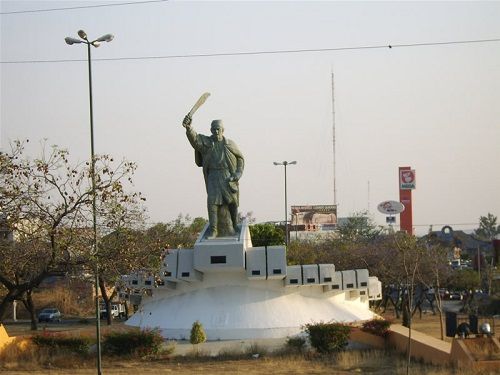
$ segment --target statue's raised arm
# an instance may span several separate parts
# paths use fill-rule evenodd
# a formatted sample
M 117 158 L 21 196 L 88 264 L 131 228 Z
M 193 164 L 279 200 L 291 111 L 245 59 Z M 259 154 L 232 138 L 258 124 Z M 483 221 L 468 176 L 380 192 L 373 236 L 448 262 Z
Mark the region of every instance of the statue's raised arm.
M 190 128 L 191 126 L 192 120 L 192 116 L 191 118 L 190 114 L 187 114 L 184 118 L 182 124 L 183 127 L 186 128 Z

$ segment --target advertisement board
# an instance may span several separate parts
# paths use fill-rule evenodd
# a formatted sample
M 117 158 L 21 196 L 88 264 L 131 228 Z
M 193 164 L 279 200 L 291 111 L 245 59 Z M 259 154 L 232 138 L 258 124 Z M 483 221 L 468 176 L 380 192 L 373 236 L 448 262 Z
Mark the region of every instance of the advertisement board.
M 398 175 L 399 181 L 399 200 L 405 208 L 403 212 L 400 213 L 400 227 L 401 231 L 405 231 L 409 234 L 413 234 L 413 227 L 412 204 L 412 190 L 415 189 L 416 185 L 415 171 L 409 166 L 405 166 L 403 167 L 399 167 Z
M 296 231 L 307 231 L 330 230 L 334 229 L 337 223 L 337 209 L 336 205 L 304 205 L 300 206 L 291 206 L 292 215 L 291 220 L 291 230 Z
M 391 215 L 398 214 L 404 211 L 405 207 L 404 206 L 401 202 L 393 201 L 385 201 L 380 203 L 377 207 L 378 211 L 382 213 L 387 215 Z
M 400 189 L 405 190 L 411 190 L 416 188 L 416 183 L 415 170 L 400 170 Z

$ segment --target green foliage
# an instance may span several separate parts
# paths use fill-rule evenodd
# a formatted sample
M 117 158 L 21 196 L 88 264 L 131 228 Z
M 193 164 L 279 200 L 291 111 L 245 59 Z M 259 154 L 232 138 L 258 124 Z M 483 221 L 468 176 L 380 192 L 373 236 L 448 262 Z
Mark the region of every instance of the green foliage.
M 326 256 L 321 256 L 326 254 L 323 251 L 323 244 L 319 242 L 310 240 L 303 240 L 299 241 L 291 241 L 287 249 L 287 264 L 292 265 L 308 264 L 321 263 L 328 263 L 328 261 L 324 262 L 329 258 Z M 330 256 L 334 253 L 330 250 Z
M 207 221 L 205 219 L 198 217 L 193 219 L 188 215 L 183 216 L 181 214 L 174 220 L 167 223 L 159 223 L 151 227 L 146 231 L 145 236 L 146 242 L 151 251 L 159 255 L 165 247 L 174 249 L 179 247 L 188 248 L 192 248 L 197 238 Z
M 103 345 L 103 352 L 107 354 L 123 356 L 126 355 L 136 355 L 142 357 L 142 356 L 159 354 L 162 350 L 164 340 L 158 329 L 144 329 L 139 331 L 134 330 L 123 332 L 112 332 L 104 336 Z
M 338 225 L 338 231 L 340 239 L 344 241 L 363 241 L 372 240 L 376 238 L 382 232 L 381 228 L 377 227 L 371 219 L 367 215 L 369 214 L 366 212 L 359 212 L 352 215 L 353 216 L 348 217 L 346 221 Z
M 189 230 L 193 233 L 197 233 L 196 234 L 200 233 L 203 229 L 207 221 L 205 218 L 199 217 L 195 217 L 197 218 L 194 218 L 189 226 Z
M 500 315 L 500 298 L 496 297 L 492 297 L 481 310 L 484 315 L 491 315 L 489 316 L 496 315 Z
M 388 334 L 391 323 L 390 321 L 383 319 L 373 319 L 371 320 L 363 323 L 361 330 L 378 336 L 384 337 Z
M 52 351 L 57 352 L 61 350 L 72 352 L 79 354 L 88 354 L 91 342 L 89 338 L 85 337 L 74 337 L 65 335 L 57 334 L 53 334 L 46 332 L 42 334 L 33 336 L 32 340 L 37 346 L 47 348 Z
M 453 290 L 471 290 L 478 288 L 480 284 L 480 276 L 478 272 L 473 270 L 467 269 L 461 270 L 455 270 L 452 274 L 449 280 L 448 287 Z
M 320 322 L 318 323 L 305 324 L 305 331 L 308 335 L 312 347 L 316 349 L 320 353 L 330 353 L 342 351 L 347 345 L 351 327 L 340 323 L 329 322 L 329 323 Z
M 192 326 L 192 328 L 190 334 L 190 343 L 194 345 L 202 343 L 206 341 L 206 335 L 204 329 L 202 325 L 199 321 L 195 321 Z
M 294 352 L 298 352 L 300 353 L 304 351 L 305 350 L 306 340 L 304 337 L 300 336 L 296 336 L 292 337 L 288 337 L 286 341 L 286 348 Z
M 253 246 L 256 247 L 261 246 L 284 245 L 284 233 L 282 229 L 270 223 L 263 223 L 249 226 Z
M 500 225 L 497 225 L 497 217 L 490 213 L 488 213 L 487 216 L 481 216 L 479 220 L 479 228 L 474 232 L 478 237 L 484 240 L 490 241 L 498 234 L 500 234 Z

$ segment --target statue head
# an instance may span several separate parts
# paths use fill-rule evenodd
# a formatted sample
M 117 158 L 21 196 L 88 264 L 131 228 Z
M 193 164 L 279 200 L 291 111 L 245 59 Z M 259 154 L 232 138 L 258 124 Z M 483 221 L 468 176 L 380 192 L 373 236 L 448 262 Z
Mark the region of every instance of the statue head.
M 213 120 L 211 124 L 211 132 L 214 138 L 215 138 L 219 141 L 221 141 L 223 139 L 223 135 L 224 129 L 222 120 Z

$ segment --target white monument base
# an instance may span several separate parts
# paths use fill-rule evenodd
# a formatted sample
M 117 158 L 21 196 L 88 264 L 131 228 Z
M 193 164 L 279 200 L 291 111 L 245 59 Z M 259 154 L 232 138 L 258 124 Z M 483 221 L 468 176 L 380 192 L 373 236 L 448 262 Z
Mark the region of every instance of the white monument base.
M 321 285 L 291 288 L 285 288 L 282 281 L 250 281 L 243 272 L 239 274 L 210 275 L 205 277 L 203 283 L 191 284 L 179 284 L 175 291 L 156 290 L 153 297 L 144 297 L 140 310 L 129 319 L 126 324 L 143 328 L 158 327 L 161 331 L 163 336 L 170 339 L 189 339 L 192 324 L 197 320 L 201 322 L 209 340 L 280 338 L 300 333 L 304 324 L 322 321 L 334 321 L 347 323 L 372 319 L 375 315 L 368 309 L 368 302 L 361 302 L 360 298 L 353 300 L 346 300 L 346 291 L 331 295 L 324 293 Z
M 375 315 L 369 308 L 370 293 L 363 284 L 366 276 L 359 270 L 351 272 L 353 286 L 346 291 L 336 279 L 333 265 L 320 265 L 298 266 L 296 274 L 297 282 L 291 284 L 287 277 L 285 250 L 253 248 L 247 225 L 243 223 L 240 235 L 229 239 L 205 240 L 203 232 L 193 250 L 170 250 L 166 255 L 161 273 L 165 281 L 148 290 L 153 291 L 143 296 L 139 310 L 127 321 L 127 325 L 145 328 L 159 328 L 163 336 L 170 339 L 189 339 L 192 324 L 196 321 L 201 322 L 209 340 L 281 338 L 300 333 L 306 323 L 331 322 L 350 323 L 372 319 Z M 197 272 L 203 275 L 198 278 L 189 277 Z M 194 259 L 181 262 L 179 260 L 190 256 Z M 280 261 L 276 256 L 283 257 Z

